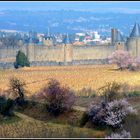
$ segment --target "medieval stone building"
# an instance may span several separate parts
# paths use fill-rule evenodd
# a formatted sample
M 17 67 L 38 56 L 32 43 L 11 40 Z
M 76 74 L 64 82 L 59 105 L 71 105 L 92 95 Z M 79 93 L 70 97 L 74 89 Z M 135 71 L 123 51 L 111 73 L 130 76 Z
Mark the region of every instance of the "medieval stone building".
M 92 64 L 103 64 L 107 63 L 107 59 L 110 54 L 116 50 L 126 50 L 130 52 L 132 56 L 135 56 L 140 57 L 140 28 L 138 24 L 135 24 L 129 38 L 125 41 L 118 30 L 112 30 L 112 44 L 110 45 L 106 45 L 86 46 L 76 46 L 71 44 L 69 40 L 68 35 L 67 36 L 65 43 L 62 45 L 55 45 L 51 42 L 51 38 L 46 38 L 45 43 L 46 44 L 38 45 L 32 43 L 15 48 L 4 48 L 0 49 L 0 66 L 2 67 L 9 68 L 14 66 L 13 64 L 16 58 L 16 53 L 20 50 L 25 53 L 25 54 L 28 58 L 32 66 L 61 65 L 71 65 Z
M 136 23 L 131 33 L 129 38 L 128 38 L 126 42 L 127 50 L 128 51 L 129 51 L 132 56 L 136 57 L 140 57 L 140 29 L 139 24 Z

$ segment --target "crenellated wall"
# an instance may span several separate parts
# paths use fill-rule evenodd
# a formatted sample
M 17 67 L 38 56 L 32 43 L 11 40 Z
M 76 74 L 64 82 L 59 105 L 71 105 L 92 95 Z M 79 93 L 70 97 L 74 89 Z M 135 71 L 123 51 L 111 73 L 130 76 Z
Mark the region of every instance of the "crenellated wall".
M 114 51 L 115 51 L 115 47 L 113 46 L 104 46 L 106 45 L 98 46 L 73 46 L 72 44 L 62 45 L 53 46 L 37 45 L 31 44 L 28 46 L 23 46 L 19 48 L 18 47 L 14 48 L 8 48 L 0 49 L 0 63 L 7 63 L 7 64 L 13 62 L 15 61 L 17 52 L 20 50 L 26 54 L 31 64 L 36 66 L 37 65 L 64 65 L 89 64 L 95 64 L 100 63 L 98 64 L 105 63 L 108 56 Z
M 114 51 L 115 51 L 114 47 L 112 46 L 90 46 L 86 47 L 73 47 L 73 60 L 83 60 L 98 59 L 105 59 Z
M 29 61 L 48 61 L 65 62 L 63 63 L 72 62 L 74 60 L 86 60 L 101 59 L 105 59 L 116 49 L 112 46 L 87 46 L 85 47 L 73 46 L 70 44 L 67 45 L 55 46 L 48 47 L 50 46 L 36 46 L 32 45 L 28 46 L 28 51 L 27 55 L 29 59 Z
M 0 63 L 1 63 L 4 62 L 2 63 L 7 62 L 14 62 L 16 58 L 16 56 L 19 50 L 20 50 L 25 53 L 26 56 L 27 54 L 27 46 L 24 46 L 20 47 L 13 47 L 15 48 L 11 47 L 5 48 L 0 48 Z
M 51 46 L 53 47 L 45 46 L 35 46 L 34 48 L 34 52 L 32 49 L 32 54 L 31 56 L 33 61 L 50 61 L 63 62 L 64 60 L 64 47 L 62 46 Z M 30 58 L 29 58 L 30 60 L 32 59 Z

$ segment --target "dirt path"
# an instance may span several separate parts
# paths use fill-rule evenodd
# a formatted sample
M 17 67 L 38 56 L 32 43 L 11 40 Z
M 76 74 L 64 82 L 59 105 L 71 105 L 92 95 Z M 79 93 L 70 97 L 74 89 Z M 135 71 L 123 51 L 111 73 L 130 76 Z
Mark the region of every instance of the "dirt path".
M 38 120 L 28 116 L 28 115 L 23 114 L 19 112 L 15 112 L 15 115 L 26 121 L 30 121 L 31 122 L 35 121 L 44 122 L 39 120 Z M 86 108 L 85 107 L 75 106 L 74 105 L 73 109 L 81 111 L 86 111 Z
M 87 108 L 79 106 L 75 106 L 72 108 L 79 111 L 83 111 L 83 112 L 87 110 L 85 109 Z
M 32 122 L 36 121 L 40 122 L 42 122 L 38 120 L 33 118 L 21 113 L 17 112 L 15 112 L 15 115 L 19 117 L 25 121 Z

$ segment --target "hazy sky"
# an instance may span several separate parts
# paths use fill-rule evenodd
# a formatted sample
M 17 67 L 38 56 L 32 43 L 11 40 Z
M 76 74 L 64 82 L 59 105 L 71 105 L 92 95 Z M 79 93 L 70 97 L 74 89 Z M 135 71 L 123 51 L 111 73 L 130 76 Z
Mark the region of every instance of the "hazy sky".
M 60 10 L 64 9 L 71 10 L 82 10 L 86 11 L 86 10 L 90 11 L 101 12 L 116 12 L 133 13 L 140 13 L 140 2 L 129 2 L 131 1 L 125 2 L 115 1 L 109 2 L 111 1 L 106 2 L 102 1 L 97 2 L 93 1 L 95 2 L 88 1 L 90 2 L 84 1 L 76 1 L 78 2 L 71 1 L 67 2 L 69 1 L 63 2 L 65 1 L 60 2 L 62 1 L 56 2 L 58 1 L 49 2 L 41 1 L 43 2 L 38 1 L 30 2 L 32 1 L 26 2 L 22 1 L 16 2 L 18 1 L 13 2 L 7 1 L 8 2 L 1 1 L 0 4 L 0 10 L 8 10 L 6 9 L 13 10 L 48 10 Z

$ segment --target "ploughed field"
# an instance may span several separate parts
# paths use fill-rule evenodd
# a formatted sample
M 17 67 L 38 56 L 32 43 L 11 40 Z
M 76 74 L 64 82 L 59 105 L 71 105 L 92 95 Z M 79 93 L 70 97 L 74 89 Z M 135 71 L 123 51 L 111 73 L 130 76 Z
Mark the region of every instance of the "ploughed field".
M 83 88 L 89 88 L 91 87 L 92 89 L 97 91 L 100 87 L 104 86 L 107 82 L 111 82 L 114 81 L 122 83 L 126 83 L 133 87 L 134 86 L 139 86 L 140 84 L 140 72 L 121 71 L 117 70 L 117 67 L 113 65 L 84 65 L 82 66 L 57 66 L 37 67 L 31 67 L 27 68 L 27 67 L 19 69 L 0 70 L 0 82 L 1 80 L 0 88 L 4 90 L 8 88 L 9 82 L 9 78 L 13 76 L 15 76 L 24 80 L 27 84 L 26 86 L 28 91 L 28 94 L 33 94 L 39 90 L 45 85 L 46 85 L 50 78 L 54 78 L 58 80 L 59 80 L 62 85 L 66 85 L 75 90 L 80 90 Z

